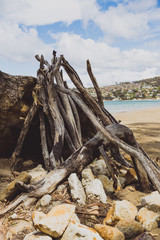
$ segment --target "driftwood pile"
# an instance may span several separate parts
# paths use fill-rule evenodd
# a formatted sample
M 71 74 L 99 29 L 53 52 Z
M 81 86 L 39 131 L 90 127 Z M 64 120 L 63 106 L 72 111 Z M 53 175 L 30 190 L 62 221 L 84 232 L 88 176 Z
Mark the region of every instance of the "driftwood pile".
M 19 186 L 24 193 L 3 210 L 0 211 L 1 215 L 14 208 L 22 201 L 30 201 L 30 204 L 43 195 L 54 191 L 58 184 L 66 179 L 73 172 L 79 172 L 100 155 L 104 158 L 111 176 L 114 181 L 116 189 L 118 187 L 118 183 L 116 175 L 113 169 L 113 164 L 119 165 L 119 164 L 132 168 L 132 164 L 125 160 L 122 156 L 121 151 L 123 151 L 130 155 L 141 186 L 144 191 L 149 192 L 152 187 L 160 192 L 160 170 L 157 165 L 153 162 L 136 141 L 131 130 L 125 126 L 119 124 L 113 116 L 104 108 L 101 93 L 95 78 L 93 74 L 89 60 L 87 60 L 87 70 L 97 94 L 97 100 L 91 97 L 85 88 L 80 78 L 76 72 L 66 60 L 63 56 L 57 57 L 55 51 L 53 51 L 53 58 L 50 63 L 44 59 L 43 55 L 34 57 L 40 62 L 40 67 L 37 73 L 37 82 L 32 94 L 34 101 L 26 117 L 18 139 L 16 147 L 12 155 L 12 170 L 14 170 L 17 164 L 17 160 L 22 150 L 25 138 L 28 132 L 35 115 L 38 115 L 41 141 L 41 147 L 45 168 L 48 172 L 47 176 L 42 181 L 32 185 L 25 185 L 19 181 Z M 75 86 L 74 90 L 69 89 L 63 78 L 62 68 L 63 68 Z

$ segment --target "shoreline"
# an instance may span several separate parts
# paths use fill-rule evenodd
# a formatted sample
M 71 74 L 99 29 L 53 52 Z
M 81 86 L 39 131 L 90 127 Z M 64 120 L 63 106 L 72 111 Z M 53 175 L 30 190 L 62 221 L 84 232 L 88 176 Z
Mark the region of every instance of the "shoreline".
M 160 150 L 159 152 L 160 144 L 160 107 L 153 107 L 155 108 L 150 108 L 146 109 L 129 111 L 130 112 L 121 112 L 113 114 L 112 114 L 115 118 L 117 120 L 121 120 L 120 124 L 128 126 L 133 132 L 134 135 L 137 141 L 143 148 L 148 154 L 151 158 L 151 159 L 156 161 L 157 159 L 160 159 Z M 160 160 L 159 160 L 159 164 L 160 164 Z
M 151 108 L 146 108 L 134 110 L 127 111 L 121 112 L 111 113 L 115 118 L 117 120 L 121 120 L 121 123 L 124 124 L 144 123 L 160 123 L 160 107 L 149 107 Z
M 119 99 L 107 100 L 103 99 L 103 101 L 160 101 L 160 99 L 131 99 L 133 100 L 130 99 L 126 100 L 128 99 L 124 100 L 117 100 Z

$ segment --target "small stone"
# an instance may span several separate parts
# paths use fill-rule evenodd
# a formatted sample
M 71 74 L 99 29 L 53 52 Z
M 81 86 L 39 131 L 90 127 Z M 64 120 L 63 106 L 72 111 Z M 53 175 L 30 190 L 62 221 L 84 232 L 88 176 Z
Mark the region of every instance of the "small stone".
M 94 180 L 88 183 L 85 188 L 86 194 L 88 199 L 94 200 L 104 203 L 108 202 L 107 201 L 107 197 L 104 190 L 102 183 L 99 179 L 94 179 Z
M 11 215 L 10 217 L 11 219 L 15 219 L 19 216 L 15 213 Z
M 24 162 L 23 163 L 23 170 L 27 170 L 32 168 L 36 166 L 35 165 L 33 161 L 32 160 L 28 160 Z
M 68 226 L 61 239 L 62 240 L 74 240 L 72 239 L 79 240 L 103 240 L 97 232 L 92 228 L 90 228 L 86 226 L 81 224 L 77 224 L 76 222 L 72 221 L 71 220 Z
M 67 204 L 62 204 L 55 207 L 47 214 L 46 215 L 40 212 L 34 212 L 32 217 L 35 228 L 39 230 L 44 233 L 48 234 L 49 236 L 54 237 L 56 238 L 61 236 L 62 235 L 74 214 L 75 210 L 75 205 Z
M 117 228 L 105 225 L 97 224 L 95 225 L 95 229 L 100 235 L 104 240 L 124 240 L 125 238 L 123 233 L 117 229 Z
M 158 227 L 158 222 L 157 222 L 159 218 L 159 215 L 151 211 L 150 211 L 143 207 L 143 208 L 140 209 L 136 217 L 137 219 L 142 225 L 144 229 L 144 230 L 148 231 L 152 231 L 151 230 Z
M 158 191 L 155 191 L 150 194 L 141 198 L 141 203 L 143 206 L 147 204 L 151 204 L 149 205 L 153 204 L 156 205 L 160 205 L 160 195 Z
M 47 174 L 47 173 L 43 168 L 41 164 L 39 165 L 35 168 L 31 170 L 28 170 L 27 172 L 31 177 L 31 183 L 33 183 L 33 182 L 42 180 Z
M 46 235 L 46 234 L 39 232 L 35 231 L 35 232 L 30 233 L 25 236 L 24 240 L 52 240 L 52 238 L 51 237 Z
M 109 193 L 113 193 L 114 191 L 113 182 L 112 178 L 111 181 L 107 176 L 103 175 L 98 175 L 98 177 L 97 178 L 102 182 L 104 190 L 105 190 L 106 194 Z
M 32 230 L 33 232 L 33 227 L 31 223 L 24 221 L 20 221 L 13 226 L 15 227 L 11 227 L 7 233 L 6 236 L 6 240 L 13 240 L 24 239 L 25 235 L 31 232 Z
M 113 205 L 109 210 L 105 219 L 104 218 L 104 223 L 109 225 L 113 225 L 117 224 L 118 221 L 123 220 L 128 220 L 126 221 L 134 220 L 137 213 L 137 209 L 135 205 L 132 203 L 126 200 L 121 200 L 123 201 L 114 201 Z
M 61 184 L 57 187 L 57 191 L 63 191 L 66 187 L 67 189 L 67 184 Z
M 86 203 L 86 195 L 83 187 L 81 182 L 78 178 L 76 174 L 77 173 L 73 173 L 69 176 L 68 181 L 70 187 L 72 199 L 78 203 L 78 204 L 85 205 Z
M 144 231 L 142 226 L 141 223 L 134 220 L 129 221 L 127 220 L 120 220 L 116 225 L 115 227 L 117 228 L 125 235 L 125 239 L 129 239 L 129 240 L 136 236 Z
M 147 209 L 152 211 L 156 213 L 160 216 L 160 195 L 158 191 L 155 191 L 150 194 L 141 198 L 141 204 L 147 208 Z
M 120 172 L 120 176 L 124 176 L 123 177 L 126 175 L 127 171 L 126 169 L 120 169 L 119 172 Z
M 91 169 L 89 168 L 87 168 L 83 170 L 81 176 L 82 174 L 82 182 L 84 188 L 89 182 L 90 182 L 94 180 L 94 176 Z
M 45 206 L 49 205 L 49 203 L 50 203 L 52 198 L 51 195 L 47 194 L 43 196 L 40 200 L 40 205 L 44 207 Z
M 103 159 L 99 159 L 99 160 L 94 161 L 90 166 L 94 175 L 107 175 L 108 177 L 109 173 L 107 167 L 106 169 L 106 164 L 104 160 Z
M 24 171 L 25 172 L 21 172 L 19 176 L 15 178 L 15 180 L 8 184 L 0 193 L 0 201 L 4 201 L 4 199 L 5 199 L 9 200 L 13 198 L 14 195 L 15 197 L 16 192 L 20 189 L 17 189 L 16 184 L 19 180 L 20 181 L 26 184 L 27 184 L 31 181 L 31 177 L 28 173 Z

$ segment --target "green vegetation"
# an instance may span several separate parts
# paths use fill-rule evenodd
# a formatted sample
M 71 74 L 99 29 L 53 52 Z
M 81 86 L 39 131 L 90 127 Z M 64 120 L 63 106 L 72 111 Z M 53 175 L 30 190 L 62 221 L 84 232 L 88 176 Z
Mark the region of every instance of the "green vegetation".
M 155 99 L 160 100 L 160 77 L 154 77 L 156 78 L 152 78 L 138 81 L 130 82 L 126 82 L 108 86 L 102 87 L 101 88 L 102 95 L 104 100 L 120 100 L 147 99 Z M 94 88 L 88 88 L 88 92 L 94 97 L 96 97 L 96 94 Z

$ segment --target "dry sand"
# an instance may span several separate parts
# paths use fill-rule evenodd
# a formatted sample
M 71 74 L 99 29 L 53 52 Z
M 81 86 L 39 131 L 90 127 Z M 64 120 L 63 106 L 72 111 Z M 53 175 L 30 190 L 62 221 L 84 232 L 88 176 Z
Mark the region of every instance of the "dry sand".
M 113 114 L 113 115 L 117 120 L 121 120 L 121 124 L 123 124 L 127 126 L 132 129 L 137 141 L 141 144 L 144 149 L 149 155 L 154 160 L 158 158 L 160 159 L 160 108 L 150 108 L 141 110 L 134 111 L 124 112 Z

